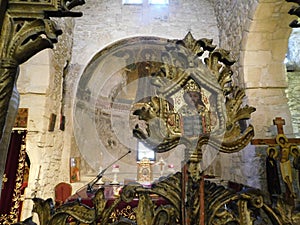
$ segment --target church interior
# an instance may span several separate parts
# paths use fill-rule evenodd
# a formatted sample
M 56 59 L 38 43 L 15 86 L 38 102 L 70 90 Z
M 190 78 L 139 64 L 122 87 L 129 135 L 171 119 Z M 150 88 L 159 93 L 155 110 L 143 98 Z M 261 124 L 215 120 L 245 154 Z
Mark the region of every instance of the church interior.
M 0 112 L 0 176 L 0 224 L 124 224 L 180 224 L 184 225 L 205 224 L 300 224 L 300 56 L 300 22 L 300 0 L 138 0 L 0 0 Z

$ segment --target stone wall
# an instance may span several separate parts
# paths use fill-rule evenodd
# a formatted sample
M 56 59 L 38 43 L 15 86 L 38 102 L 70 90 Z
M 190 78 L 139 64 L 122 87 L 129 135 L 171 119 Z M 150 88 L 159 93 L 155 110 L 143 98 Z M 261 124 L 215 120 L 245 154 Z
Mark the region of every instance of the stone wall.
M 240 0 L 233 1 L 229 0 L 212 0 L 218 24 L 220 47 L 230 51 L 232 56 L 237 61 L 232 67 L 234 72 L 233 77 L 234 82 L 240 87 L 244 87 L 244 75 L 242 65 L 242 57 L 241 57 L 243 45 L 245 43 L 246 33 L 249 29 L 253 15 L 257 6 L 258 2 L 257 0 L 242 1 Z M 255 152 L 254 148 L 248 148 L 239 153 L 230 154 L 220 154 L 219 159 L 222 163 L 222 179 L 226 181 L 229 180 L 246 184 L 248 181 L 253 186 L 260 186 L 251 182 L 257 179 L 257 172 L 254 172 L 254 168 L 261 167 L 257 164 L 249 171 L 249 166 L 253 163 Z
M 241 66 L 241 52 L 245 36 L 245 34 L 249 29 L 252 19 L 254 13 L 258 3 L 258 0 L 246 0 L 248 1 L 238 0 L 233 1 L 231 0 L 213 0 L 214 7 L 216 16 L 218 23 L 219 33 L 220 47 L 231 51 L 232 55 L 237 61 L 233 67 L 235 72 L 234 76 L 235 80 L 239 86 L 244 86 L 243 79 L 243 72 Z
M 120 1 L 115 1 L 103 0 L 105 1 L 90 0 L 81 8 L 85 15 L 81 18 L 77 18 L 75 22 L 74 39 L 73 58 L 72 63 L 77 63 L 84 68 L 87 63 L 91 58 L 96 53 L 106 46 L 113 43 L 117 40 L 130 37 L 139 36 L 154 36 L 171 39 L 183 39 L 189 30 L 197 40 L 204 37 L 213 39 L 215 44 L 219 44 L 218 35 L 217 23 L 213 8 L 209 1 L 205 1 L 189 0 L 185 1 L 181 0 L 172 0 L 168 6 L 162 6 L 150 5 L 144 0 L 144 4 L 140 5 L 122 5 Z
M 53 50 L 45 50 L 39 53 L 21 66 L 20 75 L 17 84 L 18 90 L 20 93 L 20 108 L 29 108 L 26 144 L 26 147 L 31 163 L 29 178 L 29 184 L 25 192 L 25 198 L 31 199 L 36 180 L 39 176 L 40 180 L 41 190 L 37 193 L 37 197 L 47 198 L 49 197 L 54 198 L 54 186 L 61 181 L 69 182 L 69 152 L 70 148 L 66 148 L 68 145 L 63 131 L 59 129 L 60 123 L 60 116 L 63 109 L 63 89 L 64 69 L 67 60 L 70 62 L 72 42 L 72 19 L 66 19 L 64 20 L 57 20 L 57 24 L 64 30 L 64 34 L 59 37 L 59 41 Z M 26 218 L 31 215 L 32 201 L 25 200 L 23 206 L 22 219 Z M 49 131 L 49 126 L 51 114 L 55 114 L 56 118 L 53 131 Z
M 295 137 L 300 137 L 300 116 L 299 112 L 300 98 L 300 78 L 299 80 L 300 72 L 298 71 L 294 71 L 296 72 L 289 72 L 288 75 L 288 79 L 289 87 L 287 91 L 288 98 L 289 100 L 289 104 L 291 112 L 292 118 L 293 128 L 293 132 Z

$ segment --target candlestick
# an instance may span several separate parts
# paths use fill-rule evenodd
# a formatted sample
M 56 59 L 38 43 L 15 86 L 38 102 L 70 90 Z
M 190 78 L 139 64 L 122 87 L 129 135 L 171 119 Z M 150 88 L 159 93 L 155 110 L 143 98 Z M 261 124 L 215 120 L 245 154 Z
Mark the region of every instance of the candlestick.
M 32 190 L 33 191 L 31 195 L 32 195 L 33 198 L 36 198 L 38 191 L 40 191 L 41 188 L 39 187 L 41 187 L 39 183 L 40 178 L 41 164 L 39 167 L 38 175 L 36 179 L 35 179 L 36 181 L 34 185 L 34 188 L 30 190 Z
M 114 174 L 114 179 L 111 183 L 111 184 L 116 185 L 120 184 L 119 183 L 117 178 L 117 174 L 120 172 L 119 167 L 119 165 L 113 165 L 113 167 L 112 171 Z

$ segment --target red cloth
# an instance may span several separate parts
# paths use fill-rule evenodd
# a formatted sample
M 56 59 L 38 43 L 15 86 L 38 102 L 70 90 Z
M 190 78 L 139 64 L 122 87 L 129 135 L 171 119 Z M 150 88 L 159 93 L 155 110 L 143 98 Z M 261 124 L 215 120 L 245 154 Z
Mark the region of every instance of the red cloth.
M 69 197 L 66 201 L 66 202 L 70 202 L 79 201 L 83 204 L 90 207 L 93 207 L 92 199 L 95 195 L 91 193 L 88 193 L 86 188 L 79 191 L 75 194 Z M 117 186 L 109 185 L 104 185 L 104 194 L 105 198 L 107 201 L 107 206 L 109 206 L 114 202 L 117 197 L 114 194 L 114 187 L 116 187 Z M 127 207 L 125 206 L 130 205 L 132 208 L 137 207 L 138 203 L 138 199 L 134 199 L 131 203 L 126 203 L 122 201 L 119 203 L 117 208 L 121 209 L 122 208 Z M 157 196 L 152 196 L 152 201 L 156 203 L 158 205 L 163 205 L 167 204 L 167 200 L 161 197 Z M 99 187 L 96 186 L 95 185 L 94 190 L 94 194 Z M 121 191 L 118 193 L 121 193 L 122 189 L 121 190 L 122 186 L 118 186 L 117 188 Z
M 61 182 L 55 186 L 55 202 L 56 206 L 58 206 L 65 202 L 67 198 L 71 196 L 72 192 L 72 186 L 70 184 L 63 182 Z
M 5 215 L 5 214 L 9 215 L 11 210 L 12 210 L 13 204 L 13 197 L 16 181 L 16 176 L 19 163 L 19 156 L 22 143 L 26 135 L 26 131 L 13 131 L 11 135 L 11 138 L 8 153 L 6 162 L 5 171 L 4 173 L 7 179 L 7 181 L 2 184 L 1 196 L 0 203 L 0 215 Z

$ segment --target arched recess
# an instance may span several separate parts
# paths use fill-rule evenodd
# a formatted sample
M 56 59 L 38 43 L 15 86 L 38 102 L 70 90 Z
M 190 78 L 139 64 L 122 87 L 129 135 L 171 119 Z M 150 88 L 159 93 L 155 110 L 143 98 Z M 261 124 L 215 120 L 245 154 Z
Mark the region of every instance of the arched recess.
M 283 1 L 272 0 L 274 1 L 261 1 L 257 6 L 256 10 L 253 15 L 249 29 L 245 36 L 245 40 L 242 46 L 242 58 L 241 63 L 243 67 L 245 87 L 249 102 L 249 104 L 254 106 L 258 110 L 252 115 L 253 123 L 255 127 L 256 136 L 264 137 L 270 128 L 265 126 L 269 124 L 270 126 L 273 124 L 272 120 L 276 117 L 280 116 L 286 120 L 285 131 L 286 135 L 292 133 L 291 123 L 290 119 L 291 117 L 287 102 L 285 91 L 287 87 L 286 78 L 286 73 L 284 61 L 288 45 L 288 41 L 291 31 L 289 24 L 294 18 L 287 13 L 293 4 Z
M 135 176 L 138 144 L 137 138 L 133 137 L 132 130 L 137 118 L 132 115 L 132 105 L 136 102 L 142 101 L 153 95 L 154 87 L 150 82 L 152 74 L 160 70 L 161 63 L 166 63 L 164 57 L 167 53 L 168 39 L 151 36 L 140 36 L 136 37 L 126 38 L 115 42 L 101 50 L 91 59 L 80 78 L 77 89 L 73 117 L 76 143 L 83 159 L 96 171 L 108 168 L 108 172 L 104 175 L 109 179 L 111 168 L 111 163 L 114 162 L 120 166 L 120 177 L 126 173 Z M 167 160 L 171 153 L 164 153 L 157 158 L 158 161 L 161 157 L 167 162 L 171 162 L 180 168 L 180 161 L 183 157 L 181 149 L 176 149 L 172 154 L 172 160 Z M 143 87 L 143 90 L 139 89 L 139 85 Z M 120 157 L 123 160 L 117 161 Z M 179 162 L 174 162 L 175 158 Z M 131 153 L 126 155 L 127 151 Z

